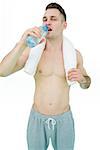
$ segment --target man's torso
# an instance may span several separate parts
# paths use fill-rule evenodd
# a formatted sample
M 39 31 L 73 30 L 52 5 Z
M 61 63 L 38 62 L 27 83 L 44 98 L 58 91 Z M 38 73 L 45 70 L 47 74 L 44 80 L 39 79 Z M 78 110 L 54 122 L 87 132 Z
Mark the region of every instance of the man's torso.
M 49 115 L 54 115 L 62 113 L 69 110 L 69 89 L 68 85 L 66 81 L 66 77 L 64 67 L 63 57 L 62 52 L 61 50 L 53 52 L 48 50 L 44 50 L 44 51 L 39 62 L 35 76 L 35 90 L 34 99 L 34 103 L 33 105 L 36 110 L 41 113 Z

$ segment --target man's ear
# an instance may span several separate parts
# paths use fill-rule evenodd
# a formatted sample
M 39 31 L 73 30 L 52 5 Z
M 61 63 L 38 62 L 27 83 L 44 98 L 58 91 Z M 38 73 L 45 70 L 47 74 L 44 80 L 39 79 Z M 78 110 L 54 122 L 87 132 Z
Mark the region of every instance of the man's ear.
M 67 22 L 64 22 L 64 29 L 68 28 L 67 27 Z

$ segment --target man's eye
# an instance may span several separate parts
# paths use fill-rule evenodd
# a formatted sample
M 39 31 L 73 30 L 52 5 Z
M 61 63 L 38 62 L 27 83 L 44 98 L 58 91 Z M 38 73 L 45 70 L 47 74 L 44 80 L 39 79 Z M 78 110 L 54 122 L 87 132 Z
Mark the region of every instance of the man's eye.
M 47 21 L 47 19 L 43 19 L 43 22 Z
M 47 21 L 48 20 L 43 20 L 43 22 Z
M 56 18 L 52 18 L 51 20 L 56 21 L 57 19 Z

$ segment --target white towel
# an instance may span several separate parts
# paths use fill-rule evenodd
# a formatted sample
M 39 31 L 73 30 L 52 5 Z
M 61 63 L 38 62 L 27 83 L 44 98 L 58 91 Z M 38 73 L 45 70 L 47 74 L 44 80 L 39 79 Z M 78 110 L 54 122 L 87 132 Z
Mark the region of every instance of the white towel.
M 63 37 L 63 52 L 64 66 L 66 74 L 66 78 L 69 85 L 73 85 L 72 84 L 76 82 L 74 81 L 70 81 L 67 79 L 68 71 L 73 68 L 76 68 L 76 63 L 77 65 L 76 58 L 76 50 L 74 48 L 73 44 L 65 37 Z M 29 74 L 34 76 L 36 71 L 37 67 L 38 64 L 42 54 L 45 47 L 46 39 L 45 41 L 32 48 L 30 52 L 29 56 L 24 68 L 24 71 Z

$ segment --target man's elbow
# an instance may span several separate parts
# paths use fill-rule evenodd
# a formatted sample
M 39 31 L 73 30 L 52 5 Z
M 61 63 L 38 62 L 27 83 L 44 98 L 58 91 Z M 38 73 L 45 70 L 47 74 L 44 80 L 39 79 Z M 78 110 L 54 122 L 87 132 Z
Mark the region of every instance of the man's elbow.
M 90 86 L 90 84 L 86 85 L 84 84 L 80 84 L 80 87 L 83 89 L 88 89 Z
M 91 78 L 88 76 L 83 76 L 86 78 L 86 82 L 84 83 L 80 83 L 80 87 L 83 89 L 88 89 L 90 87 L 91 83 Z
M 5 74 L 0 72 L 0 77 L 5 77 L 9 76 L 9 74 Z
M 6 77 L 10 75 L 7 71 L 5 72 L 4 70 L 0 69 L 0 77 Z

